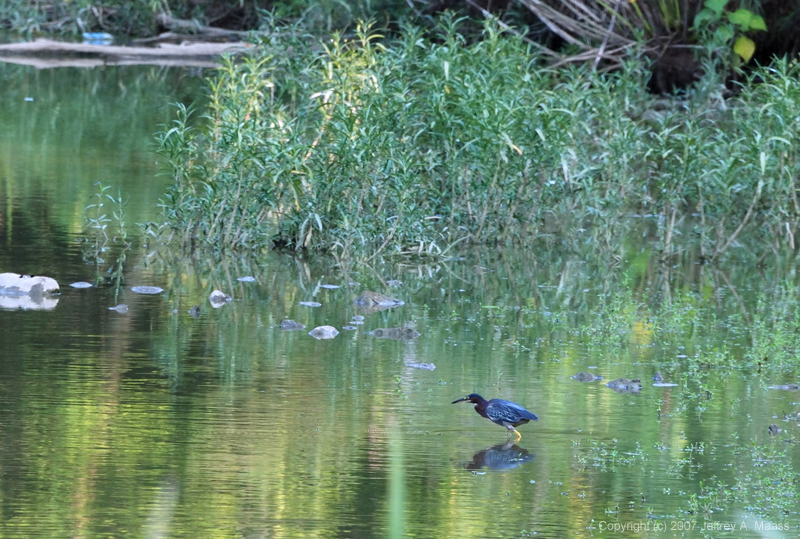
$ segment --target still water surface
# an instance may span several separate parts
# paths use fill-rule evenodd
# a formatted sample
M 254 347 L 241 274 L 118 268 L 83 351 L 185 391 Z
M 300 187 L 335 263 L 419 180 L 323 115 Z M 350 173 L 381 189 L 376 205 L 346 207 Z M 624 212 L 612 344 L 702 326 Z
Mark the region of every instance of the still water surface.
M 99 180 L 125 198 L 130 237 L 137 236 L 135 223 L 157 218 L 157 199 L 167 186 L 157 173 L 152 134 L 172 117 L 169 102 L 191 103 L 199 94 L 197 78 L 187 71 L 146 68 L 42 71 L 3 65 L 4 98 L 0 107 L 0 271 L 51 275 L 63 285 L 55 309 L 0 311 L 0 537 L 517 537 L 620 536 L 614 524 L 642 537 L 797 537 L 797 451 L 793 440 L 797 433 L 798 392 L 768 390 L 766 386 L 797 381 L 794 366 L 761 372 L 753 366 L 709 368 L 719 351 L 743 358 L 754 344 L 749 325 L 758 314 L 758 293 L 783 281 L 732 265 L 723 278 L 685 258 L 667 278 L 645 239 L 625 246 L 621 263 L 554 248 L 537 253 L 487 252 L 436 264 L 344 269 L 326 261 L 269 253 L 259 257 L 190 258 L 134 247 L 127 255 L 119 285 L 108 272 L 120 249 L 93 256 L 86 243 L 86 211 Z M 478 416 L 467 403 L 449 404 L 470 392 L 513 400 L 539 415 L 540 421 L 522 426 L 516 443 L 499 427 Z M 404 300 L 403 307 L 365 315 L 354 306 L 353 297 L 366 288 Z M 670 319 L 625 323 L 635 306 L 675 302 Z M 602 384 L 622 376 L 642 379 L 641 394 L 618 394 Z M 413 326 L 421 335 L 411 340 L 378 339 L 372 329 Z M 340 328 L 336 339 L 316 341 L 306 331 L 324 323 Z M 232 295 L 234 301 L 215 310 L 206 299 L 215 288 Z M 133 285 L 158 285 L 166 290 L 155 297 L 132 293 Z M 582 383 L 569 378 L 580 370 L 606 377 L 602 382 Z M 280 322 L 288 317 L 308 326 L 305 331 L 281 331 Z M 651 387 L 657 369 L 676 387 Z M 66 285 L 76 280 L 102 283 L 98 288 L 74 289 Z M 359 313 L 366 319 L 353 330 L 342 330 Z M 732 522 L 735 531 L 701 529 Z M 108 310 L 119 302 L 129 305 L 127 314 Z M 778 437 L 767 434 L 772 423 L 784 429 Z M 776 536 L 755 529 L 782 526 Z M 435 363 L 433 372 L 414 367 L 419 363 Z M 317 301 L 321 308 L 301 306 L 300 301 Z M 196 304 L 201 310 L 196 319 L 187 312 Z M 256 282 L 236 281 L 251 274 Z

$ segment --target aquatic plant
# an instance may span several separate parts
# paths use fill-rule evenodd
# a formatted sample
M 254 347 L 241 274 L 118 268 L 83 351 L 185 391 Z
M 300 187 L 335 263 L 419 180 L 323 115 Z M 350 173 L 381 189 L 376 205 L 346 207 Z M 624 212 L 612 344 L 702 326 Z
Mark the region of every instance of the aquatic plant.
M 123 270 L 128 251 L 133 247 L 129 240 L 125 220 L 125 203 L 120 192 L 116 197 L 108 193 L 110 186 L 96 182 L 96 192 L 92 195 L 93 202 L 84 208 L 86 223 L 86 234 L 84 238 L 83 256 L 85 261 L 95 265 L 95 283 L 100 284 L 108 277 L 115 290 L 115 302 L 122 284 Z M 113 263 L 106 268 L 106 259 L 110 256 L 115 257 Z M 110 215 L 107 208 L 109 201 L 111 205 Z

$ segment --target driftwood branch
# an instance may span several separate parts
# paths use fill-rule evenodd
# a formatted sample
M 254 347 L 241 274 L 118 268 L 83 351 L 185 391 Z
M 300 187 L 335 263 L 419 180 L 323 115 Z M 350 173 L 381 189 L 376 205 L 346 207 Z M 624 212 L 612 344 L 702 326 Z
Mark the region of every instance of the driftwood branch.
M 39 68 L 66 67 L 91 67 L 107 65 L 178 65 L 204 67 L 217 67 L 217 57 L 227 53 L 238 53 L 247 50 L 248 46 L 242 43 L 194 43 L 183 45 L 162 44 L 157 47 L 131 47 L 96 45 L 81 43 L 67 43 L 41 39 L 32 42 L 16 43 L 0 45 L 0 61 L 33 66 Z

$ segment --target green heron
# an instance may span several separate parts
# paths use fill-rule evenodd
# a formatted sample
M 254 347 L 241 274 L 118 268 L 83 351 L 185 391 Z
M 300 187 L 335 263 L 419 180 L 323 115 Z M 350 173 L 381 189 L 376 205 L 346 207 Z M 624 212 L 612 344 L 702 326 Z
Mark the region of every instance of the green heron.
M 527 423 L 532 420 L 537 421 L 538 419 L 536 415 L 530 412 L 518 404 L 506 400 L 496 399 L 486 400 L 478 394 L 473 393 L 465 397 L 452 402 L 451 404 L 466 401 L 472 402 L 477 413 L 482 416 L 499 425 L 507 427 L 509 436 L 512 431 L 516 434 L 518 441 L 522 435 L 514 428 Z

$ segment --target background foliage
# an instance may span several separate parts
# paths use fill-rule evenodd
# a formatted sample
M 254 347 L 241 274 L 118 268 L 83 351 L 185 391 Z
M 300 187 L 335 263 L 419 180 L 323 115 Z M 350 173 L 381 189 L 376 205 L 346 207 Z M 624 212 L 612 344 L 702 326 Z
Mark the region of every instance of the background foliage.
M 699 242 L 705 256 L 716 257 L 732 245 L 743 228 L 754 224 L 772 240 L 793 242 L 798 212 L 794 184 L 800 162 L 797 147 L 800 94 L 796 66 L 781 61 L 752 75 L 732 106 L 713 101 L 713 89 L 699 89 L 691 99 L 653 111 L 657 101 L 646 93 L 647 69 L 642 61 L 630 60 L 619 73 L 600 75 L 589 67 L 546 70 L 540 56 L 518 36 L 508 36 L 488 21 L 482 39 L 468 43 L 458 31 L 458 20 L 445 17 L 433 33 L 406 26 L 399 41 L 390 41 L 362 26 L 352 41 L 338 36 L 309 48 L 296 31 L 263 38 L 261 52 L 238 63 L 228 62 L 212 82 L 209 121 L 199 129 L 189 128 L 184 109 L 172 127 L 161 136 L 161 151 L 168 156 L 175 187 L 165 201 L 165 222 L 186 241 L 201 241 L 218 247 L 283 245 L 373 256 L 379 253 L 442 254 L 458 242 L 528 245 L 559 230 L 565 237 L 590 224 L 613 237 L 632 215 L 643 215 L 661 235 L 663 249 L 669 253 L 673 242 Z M 677 238 L 676 225 L 686 218 L 697 220 L 697 235 Z

